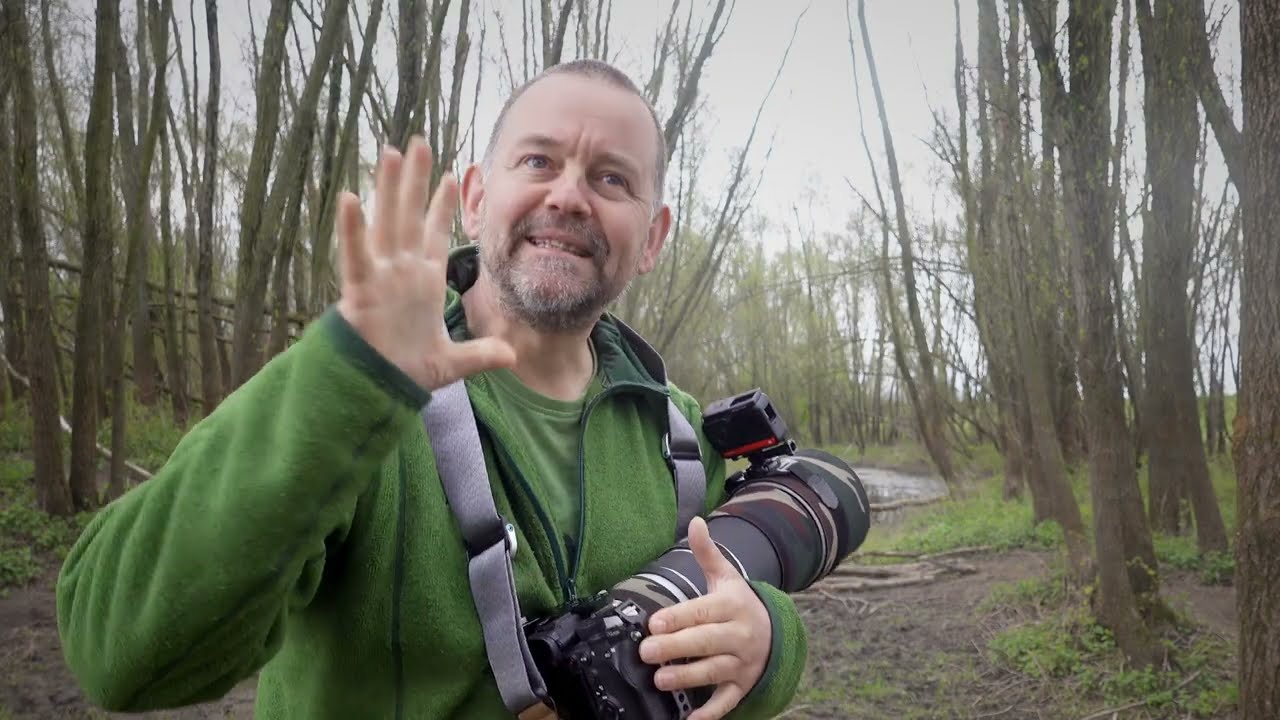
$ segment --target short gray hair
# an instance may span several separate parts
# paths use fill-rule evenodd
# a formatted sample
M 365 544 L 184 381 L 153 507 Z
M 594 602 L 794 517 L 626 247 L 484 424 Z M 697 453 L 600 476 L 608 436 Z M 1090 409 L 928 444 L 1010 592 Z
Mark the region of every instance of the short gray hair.
M 659 208 L 663 201 L 667 160 L 667 147 L 664 132 L 653 106 L 629 76 L 609 63 L 593 59 L 577 59 L 552 66 L 544 70 L 536 76 L 517 87 L 503 105 L 497 117 L 484 153 L 482 166 L 488 171 L 508 111 L 525 91 L 544 78 L 552 75 L 567 74 L 594 79 L 602 80 L 615 87 L 628 91 L 641 99 L 648 110 L 654 126 L 657 149 L 655 169 L 655 192 L 654 209 Z

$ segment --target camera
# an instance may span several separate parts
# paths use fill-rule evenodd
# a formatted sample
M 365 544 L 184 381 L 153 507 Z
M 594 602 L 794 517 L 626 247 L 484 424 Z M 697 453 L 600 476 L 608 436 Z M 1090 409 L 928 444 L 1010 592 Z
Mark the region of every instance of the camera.
M 852 468 L 838 458 L 818 450 L 798 449 L 766 394 L 757 389 L 709 404 L 704 413 L 703 430 L 715 450 L 729 461 L 746 457 L 749 465 L 728 479 L 726 500 L 706 519 L 710 536 L 725 557 L 748 579 L 763 581 L 788 593 L 803 590 L 824 577 L 864 541 L 870 525 L 870 508 L 863 485 Z M 561 720 L 682 720 L 710 698 L 713 686 L 681 691 L 659 691 L 652 680 L 658 668 L 640 659 L 639 645 L 648 634 L 648 619 L 659 609 L 706 594 L 707 581 L 684 538 L 634 575 L 557 616 L 535 620 L 524 625 L 529 650 L 547 686 L 547 702 Z

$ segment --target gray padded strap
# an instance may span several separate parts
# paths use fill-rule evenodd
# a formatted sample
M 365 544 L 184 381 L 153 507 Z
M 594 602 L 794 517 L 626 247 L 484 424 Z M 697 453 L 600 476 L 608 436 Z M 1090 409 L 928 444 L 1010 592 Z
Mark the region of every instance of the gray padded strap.
M 434 392 L 422 415 L 448 502 L 459 525 L 469 554 L 469 575 L 471 591 L 481 622 L 488 659 L 505 705 L 515 716 L 540 702 L 546 688 L 528 649 L 516 592 L 511 556 L 516 550 L 514 530 L 497 512 L 489 482 L 477 425 L 464 382 L 459 380 Z
M 668 434 L 664 439 L 663 451 L 675 475 L 677 502 L 677 518 L 676 537 L 678 541 L 686 536 L 690 521 L 702 511 L 705 500 L 706 488 L 705 468 L 702 463 L 700 446 L 692 425 L 670 398 L 668 398 Z M 659 353 L 653 348 L 634 330 L 619 319 L 614 319 L 623 336 L 646 369 L 660 383 L 667 384 L 665 365 Z
M 673 467 L 677 488 L 677 509 L 678 515 L 676 536 L 678 540 L 686 537 L 690 521 L 701 512 L 705 501 L 705 470 L 701 458 L 701 450 L 695 433 L 687 418 L 679 410 L 672 401 L 668 399 L 669 435 L 667 457 Z

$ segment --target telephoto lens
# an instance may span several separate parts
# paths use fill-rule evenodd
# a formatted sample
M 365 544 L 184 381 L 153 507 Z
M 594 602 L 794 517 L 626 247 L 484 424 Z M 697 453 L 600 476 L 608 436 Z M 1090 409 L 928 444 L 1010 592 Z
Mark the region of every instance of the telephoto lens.
M 657 690 L 652 681 L 657 668 L 639 659 L 638 645 L 647 635 L 648 618 L 659 609 L 706 594 L 708 584 L 685 538 L 639 571 L 600 596 L 594 606 L 531 625 L 528 642 L 562 720 L 621 718 L 637 720 L 667 720 L 686 717 L 709 698 L 713 688 L 669 692 Z M 707 519 L 709 534 L 726 558 L 750 581 L 761 580 L 789 593 L 803 590 L 827 575 L 865 540 L 870 526 L 870 508 L 864 487 L 852 468 L 830 453 L 808 449 L 793 451 L 788 447 L 782 454 L 753 454 L 753 464 L 731 479 L 728 498 Z

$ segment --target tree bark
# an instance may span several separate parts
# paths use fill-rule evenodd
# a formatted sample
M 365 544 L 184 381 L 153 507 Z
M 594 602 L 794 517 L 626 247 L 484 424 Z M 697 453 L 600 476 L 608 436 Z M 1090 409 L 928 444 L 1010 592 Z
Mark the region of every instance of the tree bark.
M 1275 199 L 1280 196 L 1280 3 L 1276 0 L 1242 0 L 1240 14 L 1242 49 L 1243 124 L 1246 172 L 1243 195 L 1243 276 L 1241 300 L 1240 396 L 1233 437 L 1238 482 L 1236 568 L 1237 607 L 1240 619 L 1239 676 L 1241 720 L 1263 720 L 1280 716 L 1280 596 L 1275 589 L 1280 586 L 1280 282 L 1280 206 Z
M 221 67 L 218 34 L 218 19 L 217 0 L 205 0 L 205 7 L 210 76 L 205 118 L 205 134 L 202 171 L 197 200 L 199 223 L 197 246 L 196 287 L 197 295 L 197 330 L 201 372 L 201 391 L 204 415 L 208 415 L 221 402 L 224 375 L 220 367 L 213 313 L 213 237 L 214 229 L 213 208 L 217 189 L 216 180 L 219 145 L 218 139 Z
M 163 310 L 163 317 L 165 332 L 165 356 L 174 422 L 181 427 L 186 425 L 189 412 L 186 374 L 181 352 L 181 336 L 178 330 L 178 314 L 184 314 L 177 306 L 185 304 L 175 285 L 175 254 L 170 202 L 173 184 L 168 132 L 162 126 L 160 209 L 162 252 L 162 266 L 165 295 Z
M 60 132 L 61 148 L 66 167 L 68 179 L 72 187 L 72 193 L 77 202 L 79 212 L 84 212 L 84 182 L 78 155 L 75 150 L 74 138 L 67 109 L 64 89 L 58 74 L 55 59 L 55 48 L 49 15 L 51 0 L 41 0 L 41 28 L 43 53 L 50 98 L 53 104 Z
M 1186 59 L 1189 72 L 1193 75 L 1198 93 L 1207 121 L 1213 129 L 1231 179 L 1241 193 L 1245 190 L 1246 160 L 1241 131 L 1235 127 L 1231 110 L 1226 101 L 1214 69 L 1211 49 L 1209 43 L 1203 0 L 1187 0 L 1178 4 L 1181 9 L 1189 14 L 1190 45 Z
M 116 48 L 115 32 L 118 27 L 119 0 L 99 0 L 95 14 L 96 30 L 93 83 L 84 149 L 87 183 L 84 188 L 85 206 L 85 225 L 83 239 L 84 270 L 81 274 L 76 321 L 76 351 L 73 360 L 73 381 L 70 460 L 70 485 L 75 506 L 80 510 L 92 509 L 98 501 L 96 436 L 97 432 L 99 383 L 102 378 L 102 326 L 106 319 L 100 301 L 104 284 L 111 280 L 113 190 L 112 186 L 113 106 L 112 94 Z
M 1115 312 L 1111 290 L 1114 226 L 1113 205 L 1106 177 L 1110 152 L 1109 101 L 1114 0 L 1098 3 L 1072 2 L 1067 23 L 1071 88 L 1069 95 L 1062 78 L 1052 40 L 1053 20 L 1036 0 L 1022 0 L 1040 70 L 1050 76 L 1051 124 L 1046 128 L 1061 151 L 1062 177 L 1069 216 L 1073 216 L 1071 259 L 1080 342 L 1080 370 L 1089 449 L 1089 464 L 1100 585 L 1094 608 L 1100 621 L 1112 631 L 1118 644 L 1134 664 L 1145 667 L 1157 660 L 1157 647 L 1141 613 L 1159 604 L 1156 562 L 1132 460 L 1132 443 L 1125 420 L 1123 385 L 1116 348 Z
M 1179 530 L 1180 500 L 1188 496 L 1195 512 L 1199 551 L 1226 551 L 1227 544 L 1225 529 L 1210 480 L 1200 429 L 1200 417 L 1194 377 L 1195 356 L 1188 315 L 1188 280 L 1198 227 L 1194 220 L 1196 158 L 1200 134 L 1196 95 L 1184 52 L 1192 45 L 1189 18 L 1171 0 L 1155 0 L 1154 11 L 1149 0 L 1137 0 L 1138 23 L 1142 41 L 1145 85 L 1146 159 L 1151 185 L 1151 207 L 1143 223 L 1143 324 L 1145 368 L 1146 433 L 1149 458 L 1150 521 L 1153 528 L 1172 534 Z
M 328 69 L 346 26 L 348 0 L 333 0 L 326 7 L 322 30 L 299 104 L 299 111 L 290 126 L 268 199 L 254 230 L 253 252 L 242 255 L 231 353 L 232 384 L 238 387 L 260 367 L 262 348 L 257 344 L 268 281 L 281 233 L 297 232 L 297 213 L 293 210 L 301 200 L 316 130 L 319 97 Z M 286 221 L 293 221 L 293 228 L 285 226 Z
M 30 383 L 30 407 L 32 419 L 32 444 L 38 505 L 47 513 L 67 517 L 74 511 L 69 484 L 64 474 L 59 421 L 59 391 L 56 374 L 56 348 L 53 333 L 47 250 L 40 214 L 40 179 L 38 159 L 39 142 L 37 120 L 39 113 L 31 59 L 30 31 L 25 0 L 4 0 L 2 8 L 14 100 L 12 112 L 16 217 L 22 252 L 27 334 L 26 370 Z
M 240 208 L 240 224 L 237 263 L 236 297 L 261 307 L 261 301 L 254 299 L 250 290 L 255 285 L 255 277 L 270 271 L 259 269 L 264 256 L 268 262 L 274 255 L 274 248 L 264 252 L 257 246 L 269 234 L 262 228 L 267 219 L 268 192 L 279 128 L 285 55 L 285 41 L 290 23 L 291 0 L 272 0 L 256 82 L 256 127 Z M 230 374 L 226 376 L 228 390 L 238 387 L 251 373 L 257 353 L 252 351 L 257 338 L 257 325 L 239 321 L 242 315 L 247 317 L 246 311 L 238 310 L 233 330 L 233 352 L 230 361 Z M 281 177 L 278 168 L 274 176 Z

